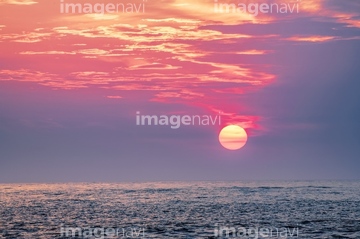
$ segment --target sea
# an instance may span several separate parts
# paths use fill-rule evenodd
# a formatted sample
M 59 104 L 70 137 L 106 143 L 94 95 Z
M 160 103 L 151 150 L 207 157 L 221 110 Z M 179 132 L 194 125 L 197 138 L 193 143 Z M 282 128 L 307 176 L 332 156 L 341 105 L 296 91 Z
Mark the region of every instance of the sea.
M 62 183 L 40 184 L 0 184 L 0 238 L 160 238 L 272 238 L 360 238 L 360 181 L 243 181 L 241 182 L 158 182 L 126 183 Z

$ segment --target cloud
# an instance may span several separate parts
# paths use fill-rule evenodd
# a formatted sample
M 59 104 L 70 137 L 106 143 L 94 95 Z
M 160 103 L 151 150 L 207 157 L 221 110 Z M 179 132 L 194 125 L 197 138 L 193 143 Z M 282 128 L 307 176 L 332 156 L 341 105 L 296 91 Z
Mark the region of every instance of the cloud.
M 38 2 L 31 0 L 2 0 L 0 3 L 0 5 L 5 4 L 21 5 L 30 5 L 37 4 Z
M 136 70 L 140 69 L 145 70 L 171 70 L 183 68 L 180 66 L 173 66 L 169 64 L 156 63 L 155 61 L 155 63 L 140 65 L 134 65 L 129 68 L 129 70 Z
M 359 15 L 352 5 L 344 7 L 336 2 L 326 3 L 320 0 L 301 1 L 299 14 L 260 14 L 256 16 L 244 13 L 214 14 L 214 3 L 200 0 L 186 2 L 182 0 L 156 1 L 146 5 L 146 12 L 139 14 L 60 14 L 49 1 L 40 0 L 32 7 L 38 12 L 44 12 L 35 16 L 36 20 L 30 22 L 24 11 L 18 11 L 22 6 L 15 6 L 6 13 L 6 22 L 2 23 L 0 39 L 2 43 L 3 57 L 10 60 L 11 70 L 5 67 L 1 70 L 2 80 L 28 81 L 55 89 L 75 90 L 82 88 L 94 88 L 107 91 L 106 96 L 123 96 L 126 101 L 127 96 L 120 91 L 136 91 L 149 101 L 190 105 L 214 112 L 222 109 L 228 116 L 246 123 L 247 127 L 255 127 L 257 118 L 245 119 L 237 116 L 246 103 L 240 97 L 272 84 L 277 78 L 272 59 L 277 53 L 278 45 L 286 47 L 297 42 L 313 42 L 319 44 L 329 41 L 357 38 L 358 34 L 346 35 L 336 32 L 353 30 L 359 26 Z M 328 24 L 329 30 L 333 26 L 336 30 L 319 33 L 309 32 L 309 27 L 299 28 L 302 19 L 307 19 L 306 24 Z M 6 3 L 29 5 L 35 1 L 6 1 Z M 282 30 L 280 23 L 290 25 L 289 29 Z M 280 3 L 284 1 L 277 0 L 273 3 Z M 257 3 L 250 0 L 247 3 Z
M 108 97 L 106 98 L 113 99 L 121 99 L 124 97 L 117 95 L 109 95 L 105 97 Z
M 0 70 L 0 81 L 8 81 L 31 82 L 37 83 L 37 84 L 54 88 L 67 89 L 67 90 L 71 89 L 80 88 L 86 88 L 85 82 L 77 82 L 69 80 L 65 80 L 58 75 L 46 72 L 36 71 L 31 70 L 27 69 L 19 69 L 15 70 Z
M 287 40 L 292 41 L 296 41 L 313 42 L 324 42 L 329 41 L 337 38 L 333 36 L 294 36 L 289 38 L 285 39 Z
M 0 35 L 0 41 L 8 41 L 22 43 L 34 43 L 43 41 L 47 39 L 51 36 L 51 33 L 45 33 L 33 32 L 30 32 L 26 33 L 22 33 L 16 34 L 18 33 L 6 34 L 7 33 Z
M 49 51 L 43 52 L 27 51 L 23 51 L 25 52 L 21 52 L 18 54 L 27 55 L 66 55 L 64 54 L 72 55 L 76 54 L 75 52 L 71 52 L 59 51 Z

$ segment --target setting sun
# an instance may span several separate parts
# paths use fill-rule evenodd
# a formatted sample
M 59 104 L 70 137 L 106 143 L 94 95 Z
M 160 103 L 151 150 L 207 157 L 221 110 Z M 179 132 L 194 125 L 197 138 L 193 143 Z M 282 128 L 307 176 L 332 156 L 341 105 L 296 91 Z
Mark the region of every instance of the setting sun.
M 219 134 L 219 141 L 224 148 L 231 150 L 236 150 L 241 148 L 246 144 L 247 140 L 247 134 L 245 130 L 241 127 L 236 125 L 231 125 L 224 127 Z

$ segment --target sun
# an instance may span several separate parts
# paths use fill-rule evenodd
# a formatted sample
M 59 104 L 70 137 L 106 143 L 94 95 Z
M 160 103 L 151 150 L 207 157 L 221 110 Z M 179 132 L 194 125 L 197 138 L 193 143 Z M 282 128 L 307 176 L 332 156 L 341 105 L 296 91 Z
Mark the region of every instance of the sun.
M 219 141 L 221 145 L 225 148 L 229 150 L 237 150 L 241 148 L 246 144 L 247 140 L 247 134 L 245 130 L 241 127 L 237 125 L 228 125 L 221 130 L 219 134 Z

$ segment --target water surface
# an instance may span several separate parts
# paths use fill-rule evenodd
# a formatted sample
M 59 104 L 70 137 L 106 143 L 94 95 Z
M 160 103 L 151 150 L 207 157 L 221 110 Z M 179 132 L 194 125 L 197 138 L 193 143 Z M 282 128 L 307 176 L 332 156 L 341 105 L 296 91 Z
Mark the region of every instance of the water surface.
M 298 238 L 360 238 L 360 182 L 350 181 L 291 181 L 287 182 L 171 182 L 137 183 L 79 183 L 57 184 L 0 184 L 0 238 L 66 238 L 60 234 L 61 227 L 101 228 L 144 228 L 145 238 L 214 238 L 214 230 L 222 226 L 240 228 L 298 228 Z

